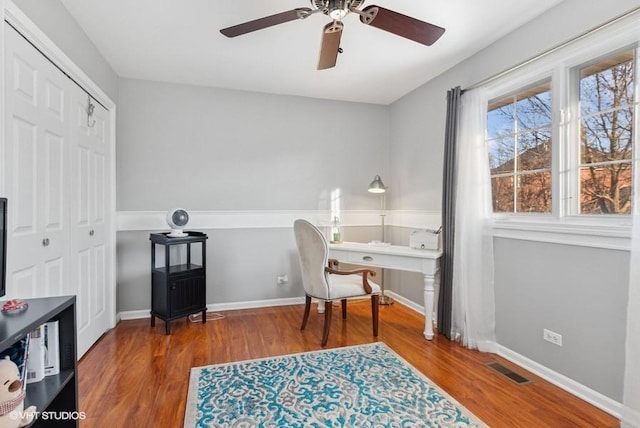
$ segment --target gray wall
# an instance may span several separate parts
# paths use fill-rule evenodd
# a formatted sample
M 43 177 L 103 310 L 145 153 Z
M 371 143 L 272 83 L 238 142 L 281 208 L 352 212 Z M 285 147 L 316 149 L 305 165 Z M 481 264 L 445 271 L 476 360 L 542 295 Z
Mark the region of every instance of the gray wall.
M 116 103 L 118 98 L 118 83 L 116 74 L 75 20 L 59 0 L 11 0 L 80 68 Z
M 621 399 L 621 388 L 623 380 L 624 350 L 629 262 L 629 253 L 624 251 L 608 251 L 585 247 L 560 245 L 500 238 L 495 240 L 495 259 L 500 261 L 496 274 L 496 333 L 499 343 L 547 367 L 553 368 L 557 371 L 612 398 Z M 542 332 L 545 328 L 561 334 L 563 338 L 563 346 L 559 347 L 542 339 Z
M 328 192 L 337 187 L 342 189 L 345 210 L 377 208 L 379 202 L 365 191 L 374 174 L 385 174 L 388 170 L 387 150 L 389 137 L 389 108 L 385 106 L 352 103 L 124 79 L 120 79 L 119 91 L 117 163 L 118 186 L 117 190 L 118 210 L 166 210 L 178 205 L 193 210 L 313 210 L 326 207 Z
M 496 241 L 496 328 L 498 342 L 511 350 L 575 380 L 617 401 L 622 401 L 622 387 L 628 282 L 628 252 L 501 239 Z M 618 0 L 607 2 L 596 0 L 565 0 L 556 7 L 397 101 L 391 107 L 391 182 L 395 187 L 390 196 L 394 209 L 434 210 L 440 207 L 443 148 L 447 90 L 455 86 L 468 87 L 551 48 L 633 8 L 640 6 L 637 0 Z M 421 289 L 421 279 L 402 276 L 399 281 L 388 283 L 388 288 L 399 291 L 421 304 L 421 295 L 407 294 L 410 289 Z M 541 340 L 542 328 L 557 329 L 563 336 L 564 346 L 559 348 Z M 609 266 L 599 271 L 597 266 Z
M 291 228 L 262 228 L 258 229 L 226 229 L 200 230 L 208 235 L 207 248 L 207 300 L 209 304 L 216 304 L 302 297 L 304 296 L 293 232 Z M 136 232 L 119 232 L 117 237 L 118 293 L 119 311 L 149 309 L 151 292 L 149 230 Z M 365 242 L 374 238 L 378 228 L 362 227 L 354 227 L 344 229 L 345 240 Z M 277 275 L 287 274 L 290 282 L 280 285 L 276 283 Z M 194 250 L 194 262 L 199 263 L 199 256 Z
M 344 210 L 378 209 L 378 200 L 367 193 L 366 188 L 375 174 L 388 173 L 389 108 L 385 106 L 340 102 L 133 80 L 121 79 L 119 83 L 117 166 L 118 211 L 165 211 L 178 205 L 192 211 L 313 210 L 328 208 L 327 195 L 334 187 L 342 188 Z M 209 273 L 207 281 L 208 303 L 225 303 L 303 296 L 292 229 L 265 228 L 261 229 L 202 230 L 209 235 L 207 264 Z M 148 309 L 150 305 L 149 231 L 118 232 L 118 311 Z M 277 285 L 276 277 L 280 274 L 289 274 L 289 285 Z
M 198 229 L 208 235 L 207 248 L 207 303 L 212 304 L 241 302 L 303 296 L 293 233 L 291 229 L 252 229 L 214 230 Z M 118 311 L 149 309 L 151 292 L 150 261 L 150 243 L 148 230 L 138 232 L 119 232 L 117 236 L 118 292 Z M 281 286 L 276 283 L 276 277 L 281 274 L 287 274 L 290 282 Z M 198 262 L 198 258 L 194 253 L 194 262 Z

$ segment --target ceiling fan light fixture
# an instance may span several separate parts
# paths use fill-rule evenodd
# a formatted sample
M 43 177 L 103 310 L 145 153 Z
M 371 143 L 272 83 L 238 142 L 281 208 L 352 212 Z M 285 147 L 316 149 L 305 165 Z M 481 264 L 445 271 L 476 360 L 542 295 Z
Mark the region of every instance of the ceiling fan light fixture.
M 311 5 L 316 9 L 320 9 L 326 11 L 325 13 L 328 14 L 328 12 L 336 7 L 343 9 L 347 11 L 353 8 L 359 8 L 366 0 L 310 0 Z
M 349 12 L 350 4 L 350 0 L 328 0 L 326 3 L 326 7 L 328 11 L 328 15 L 335 21 L 341 21 Z
M 329 12 L 329 16 L 333 19 L 339 21 L 340 21 L 347 15 L 349 11 L 345 9 L 335 8 Z

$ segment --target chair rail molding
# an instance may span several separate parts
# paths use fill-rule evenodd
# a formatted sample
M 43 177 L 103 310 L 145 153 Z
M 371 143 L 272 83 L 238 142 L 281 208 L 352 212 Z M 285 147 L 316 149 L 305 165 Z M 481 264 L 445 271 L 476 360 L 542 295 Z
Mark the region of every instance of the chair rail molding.
M 296 219 L 303 218 L 321 227 L 331 226 L 331 212 L 327 210 L 253 210 L 251 211 L 188 211 L 190 217 L 189 228 L 198 229 L 229 229 L 252 228 L 291 228 Z M 117 216 L 117 232 L 134 231 L 164 230 L 168 228 L 165 211 L 118 211 Z M 437 229 L 440 224 L 440 212 L 391 210 L 385 213 L 387 226 Z M 342 226 L 380 226 L 380 210 L 351 210 L 342 212 L 341 219 Z

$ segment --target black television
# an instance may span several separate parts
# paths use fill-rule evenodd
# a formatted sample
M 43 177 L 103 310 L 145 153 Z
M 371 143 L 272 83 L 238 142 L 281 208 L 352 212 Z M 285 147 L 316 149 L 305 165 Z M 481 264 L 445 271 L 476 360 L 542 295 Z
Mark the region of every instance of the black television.
M 6 260 L 7 248 L 6 250 L 7 242 L 7 198 L 0 198 L 0 298 L 6 294 Z

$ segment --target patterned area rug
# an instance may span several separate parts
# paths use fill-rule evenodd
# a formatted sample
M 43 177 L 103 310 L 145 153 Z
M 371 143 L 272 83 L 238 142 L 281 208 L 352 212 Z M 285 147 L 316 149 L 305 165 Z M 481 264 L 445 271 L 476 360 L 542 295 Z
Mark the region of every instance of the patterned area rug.
M 184 427 L 374 427 L 485 427 L 483 423 L 383 343 L 379 343 L 193 368 L 191 372 Z

